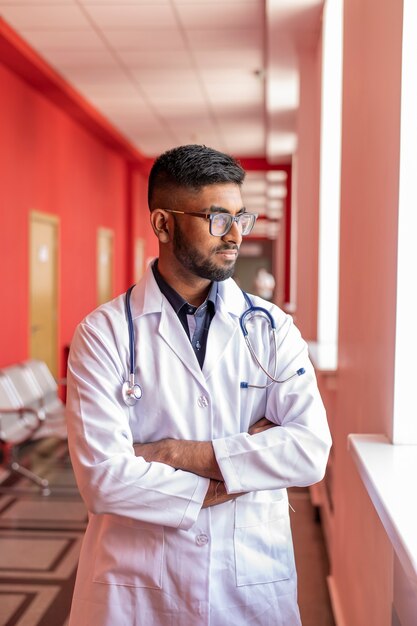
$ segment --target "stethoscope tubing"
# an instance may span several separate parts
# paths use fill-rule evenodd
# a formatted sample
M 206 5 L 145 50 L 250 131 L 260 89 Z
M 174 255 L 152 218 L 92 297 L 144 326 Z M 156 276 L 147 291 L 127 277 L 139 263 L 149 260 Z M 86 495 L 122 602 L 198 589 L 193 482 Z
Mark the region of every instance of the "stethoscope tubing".
M 139 384 L 135 382 L 136 353 L 135 352 L 135 335 L 131 308 L 130 303 L 131 293 L 135 285 L 132 285 L 127 291 L 125 295 L 125 307 L 128 327 L 129 339 L 129 376 L 128 381 L 123 381 L 122 390 L 123 400 L 127 406 L 133 406 L 136 402 L 136 401 L 142 397 L 142 390 Z
M 243 294 L 249 307 L 241 316 L 239 320 L 241 329 L 247 346 L 253 359 L 257 365 L 269 379 L 268 383 L 264 385 L 257 385 L 251 384 L 245 381 L 241 381 L 240 388 L 251 388 L 266 389 L 274 383 L 281 384 L 287 382 L 293 378 L 301 375 L 305 373 L 305 368 L 300 368 L 293 374 L 285 379 L 280 380 L 276 377 L 277 371 L 277 352 L 276 329 L 276 325 L 272 315 L 267 309 L 263 307 L 255 306 L 247 293 L 243 291 Z M 246 325 L 248 316 L 252 318 L 257 316 L 264 317 L 270 325 L 270 329 L 273 337 L 274 347 L 274 372 L 272 374 L 262 365 L 257 356 L 250 340 L 248 331 Z
M 300 368 L 293 374 L 287 378 L 282 380 L 277 379 L 277 355 L 276 326 L 272 315 L 266 308 L 254 305 L 248 294 L 242 290 L 245 299 L 248 307 L 239 318 L 240 327 L 246 344 L 252 357 L 257 365 L 270 381 L 264 385 L 257 385 L 251 384 L 245 381 L 241 381 L 240 387 L 245 389 L 249 388 L 266 389 L 274 383 L 284 383 L 295 377 L 305 373 L 305 368 Z M 260 362 L 250 341 L 247 326 L 248 317 L 252 318 L 258 316 L 263 317 L 269 323 L 274 343 L 274 371 L 272 375 Z M 142 390 L 139 384 L 135 382 L 135 369 L 136 365 L 135 342 L 135 335 L 130 300 L 132 291 L 135 285 L 132 285 L 127 291 L 125 295 L 125 306 L 129 337 L 129 379 L 123 383 L 122 391 L 124 402 L 129 406 L 133 406 L 138 399 L 142 396 Z

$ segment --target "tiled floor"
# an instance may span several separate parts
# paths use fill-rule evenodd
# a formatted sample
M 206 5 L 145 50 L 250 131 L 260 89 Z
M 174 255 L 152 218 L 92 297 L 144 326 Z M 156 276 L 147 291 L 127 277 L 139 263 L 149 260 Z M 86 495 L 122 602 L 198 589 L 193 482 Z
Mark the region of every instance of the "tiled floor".
M 76 489 L 65 443 L 48 441 L 40 444 L 30 450 L 33 465 L 38 473 L 50 480 L 53 492 L 48 496 L 42 496 L 37 487 L 0 469 L 0 626 L 67 626 L 71 598 L 80 546 L 87 519 L 86 511 Z M 299 602 L 304 626 L 334 626 L 325 578 L 328 572 L 328 565 L 320 525 L 315 518 L 315 513 L 309 498 L 308 489 L 292 489 L 289 494 L 295 512 L 291 514 L 299 581 Z
M 86 510 L 75 487 L 73 475 L 64 442 L 45 442 L 32 452 L 37 472 L 50 480 L 54 487 L 50 496 L 41 496 L 38 488 L 25 480 L 15 481 L 17 477 L 3 472 L 3 485 L 10 485 L 15 492 L 5 487 L 0 494 L 0 626 L 65 626 L 67 623 L 80 546 L 87 519 Z

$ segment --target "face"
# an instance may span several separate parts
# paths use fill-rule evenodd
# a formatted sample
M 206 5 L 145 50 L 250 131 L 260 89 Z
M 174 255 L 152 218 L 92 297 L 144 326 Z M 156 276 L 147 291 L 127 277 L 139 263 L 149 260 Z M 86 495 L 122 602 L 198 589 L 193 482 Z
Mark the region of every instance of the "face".
M 235 222 L 227 234 L 221 237 L 212 236 L 209 231 L 209 221 L 193 216 L 170 214 L 174 222 L 174 230 L 172 242 L 172 252 L 176 260 L 186 272 L 210 281 L 222 281 L 232 276 L 242 237 Z M 243 206 L 239 186 L 234 184 L 219 184 L 203 187 L 197 195 L 184 195 L 180 202 L 176 202 L 176 209 L 187 212 L 191 211 L 204 213 L 209 210 L 214 211 L 221 208 L 234 216 L 243 210 Z

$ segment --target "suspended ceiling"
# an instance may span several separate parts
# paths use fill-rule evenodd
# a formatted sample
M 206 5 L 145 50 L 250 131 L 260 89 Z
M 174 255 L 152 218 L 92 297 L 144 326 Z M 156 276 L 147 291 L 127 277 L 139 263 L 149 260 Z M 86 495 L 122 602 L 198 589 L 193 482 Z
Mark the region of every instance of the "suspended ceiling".
M 298 102 L 298 49 L 316 38 L 320 30 L 322 0 L 185 0 L 6 0 L 0 0 L 0 14 L 13 28 L 145 155 L 153 156 L 174 145 L 189 143 L 202 143 L 241 157 L 266 157 L 272 163 L 288 161 L 296 146 L 296 117 Z
M 289 163 L 296 148 L 298 95 L 299 52 L 316 44 L 320 32 L 323 0 L 119 0 L 0 0 L 0 16 L 33 48 L 143 154 L 152 157 L 173 146 L 188 143 L 202 143 L 240 157 L 264 158 L 272 164 Z M 287 173 L 282 171 L 249 171 L 242 191 L 246 208 L 261 215 L 253 232 L 254 237 L 277 239 L 281 227 L 289 191 Z

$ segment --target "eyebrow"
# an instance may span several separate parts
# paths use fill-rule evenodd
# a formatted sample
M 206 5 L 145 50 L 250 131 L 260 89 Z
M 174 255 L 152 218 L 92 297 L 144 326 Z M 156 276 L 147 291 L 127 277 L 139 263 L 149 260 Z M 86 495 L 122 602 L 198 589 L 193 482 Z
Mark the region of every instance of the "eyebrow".
M 230 211 L 223 207 L 215 205 L 212 205 L 209 209 L 204 212 L 214 213 L 212 212 L 226 213 L 230 214 Z M 248 211 L 243 206 L 237 213 L 236 215 L 239 215 Z

